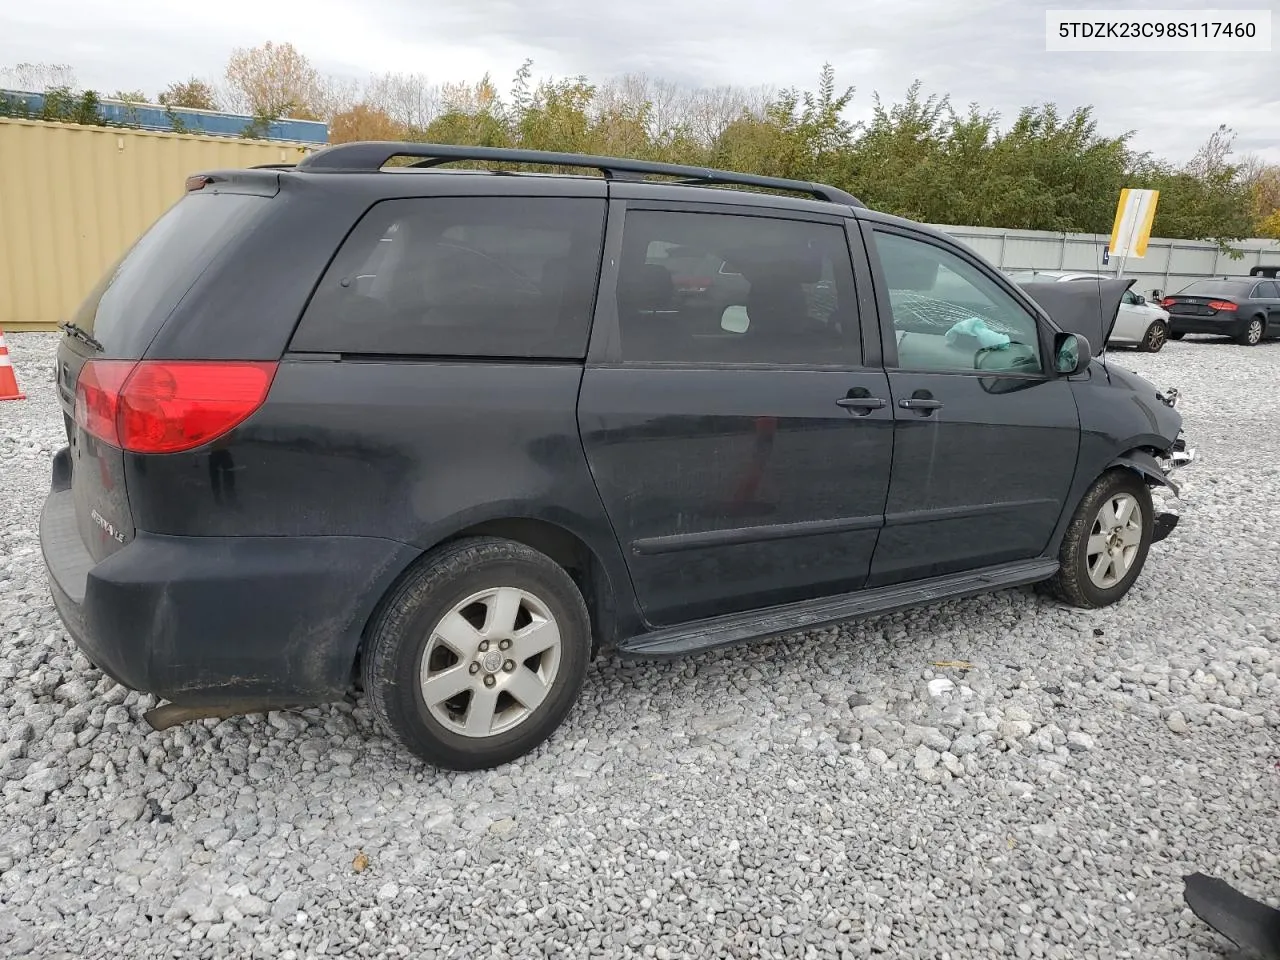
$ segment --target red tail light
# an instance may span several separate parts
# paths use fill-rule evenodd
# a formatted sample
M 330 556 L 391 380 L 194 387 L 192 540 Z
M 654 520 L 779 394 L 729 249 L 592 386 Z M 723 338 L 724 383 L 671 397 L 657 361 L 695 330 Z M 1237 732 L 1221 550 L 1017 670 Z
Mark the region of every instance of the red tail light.
M 1232 302 L 1215 300 L 1210 302 L 1206 305 L 1211 309 L 1217 311 L 1235 311 L 1238 305 Z
M 171 453 L 194 449 L 226 433 L 254 413 L 265 400 L 278 366 L 275 362 L 133 361 L 100 360 L 87 362 L 78 378 L 75 421 L 96 438 L 131 452 L 151 454 Z
M 74 414 L 76 423 L 94 437 L 115 446 L 121 446 L 117 425 L 120 393 L 129 376 L 137 365 L 135 361 L 99 360 L 87 362 L 83 367 L 77 382 Z
M 1173 306 L 1177 303 L 1176 299 L 1172 297 L 1165 297 L 1160 302 L 1160 306 L 1167 309 Z

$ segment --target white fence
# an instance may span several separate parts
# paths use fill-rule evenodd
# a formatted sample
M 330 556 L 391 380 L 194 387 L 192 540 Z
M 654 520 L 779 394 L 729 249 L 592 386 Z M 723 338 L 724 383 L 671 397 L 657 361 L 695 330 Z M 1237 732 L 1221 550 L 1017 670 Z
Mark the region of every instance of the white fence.
M 1063 270 L 1114 273 L 1119 265 L 1116 257 L 1104 266 L 1103 253 L 1110 239 L 1107 235 L 1046 232 L 946 225 L 934 225 L 1005 270 Z M 1257 265 L 1280 265 L 1280 241 L 1261 239 L 1243 240 L 1231 246 L 1244 255 L 1235 261 L 1209 242 L 1151 238 L 1145 258 L 1129 258 L 1124 265 L 1124 275 L 1137 278 L 1133 290 L 1150 296 L 1153 291 L 1173 293 L 1192 280 L 1206 277 L 1247 275 L 1250 268 Z

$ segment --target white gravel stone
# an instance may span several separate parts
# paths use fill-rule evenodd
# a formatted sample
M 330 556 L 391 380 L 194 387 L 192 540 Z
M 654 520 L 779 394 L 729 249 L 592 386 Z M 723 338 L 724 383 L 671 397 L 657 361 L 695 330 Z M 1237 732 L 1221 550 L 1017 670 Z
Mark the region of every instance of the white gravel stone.
M 379 736 L 362 702 L 150 731 L 139 718 L 154 701 L 111 683 L 73 648 L 49 603 L 36 532 L 52 455 L 65 438 L 48 371 L 56 336 L 8 334 L 26 401 L 0 406 L 0 956 L 387 957 L 521 955 L 659 957 L 1101 957 L 1209 960 L 1219 947 L 1181 901 L 1181 876 L 1196 869 L 1217 874 L 1266 901 L 1280 872 L 1276 745 L 1280 740 L 1280 613 L 1273 576 L 1280 563 L 1280 392 L 1273 391 L 1280 348 L 1176 341 L 1154 356 L 1119 352 L 1108 359 L 1182 391 L 1187 428 L 1203 459 L 1184 474 L 1183 523 L 1151 553 L 1139 584 L 1123 603 L 1097 612 L 1066 609 L 1026 589 L 972 598 L 672 663 L 597 662 L 579 704 L 546 746 L 502 770 L 460 775 L 422 769 Z M 947 679 L 930 665 L 946 661 L 973 665 Z
M 1004 740 L 1014 741 L 1029 737 L 1032 731 L 1032 724 L 1025 720 L 1005 720 L 1000 723 L 998 729 L 1000 735 Z
M 1074 731 L 1067 734 L 1067 742 L 1068 748 L 1074 752 L 1082 752 L 1094 749 L 1094 743 L 1093 738 L 1086 733 L 1079 731 Z
M 916 770 L 931 770 L 935 768 L 940 761 L 940 755 L 934 750 L 922 744 L 917 749 L 914 756 L 914 765 Z

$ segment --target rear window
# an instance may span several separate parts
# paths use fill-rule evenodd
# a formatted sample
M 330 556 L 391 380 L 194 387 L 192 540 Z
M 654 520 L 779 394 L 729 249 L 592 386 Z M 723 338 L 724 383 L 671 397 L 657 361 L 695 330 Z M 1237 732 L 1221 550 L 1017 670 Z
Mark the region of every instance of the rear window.
M 227 193 L 205 194 L 191 193 L 167 210 L 102 277 L 80 306 L 72 321 L 95 337 L 108 355 L 126 358 L 139 358 L 156 332 L 217 253 L 261 212 L 269 199 L 259 196 Z
M 1179 290 L 1176 296 L 1222 296 L 1243 297 L 1248 295 L 1252 289 L 1255 281 L 1233 281 L 1217 279 L 1196 280 Z
M 299 325 L 291 347 L 304 351 L 375 354 L 580 359 L 585 355 L 600 259 L 606 208 L 603 198 L 438 197 L 386 200 L 374 205 L 351 233 L 323 277 Z

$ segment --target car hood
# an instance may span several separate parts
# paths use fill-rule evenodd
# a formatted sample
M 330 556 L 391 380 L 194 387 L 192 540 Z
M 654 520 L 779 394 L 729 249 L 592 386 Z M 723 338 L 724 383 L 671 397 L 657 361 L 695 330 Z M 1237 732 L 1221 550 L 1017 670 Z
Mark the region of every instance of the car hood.
M 1055 323 L 1065 332 L 1083 336 L 1097 354 L 1103 350 L 1113 331 L 1124 293 L 1135 283 L 1134 277 L 1099 280 L 1047 281 L 1030 281 L 1017 284 L 1041 306 Z

